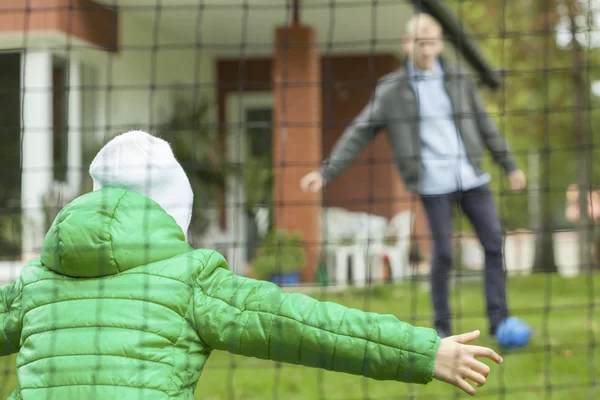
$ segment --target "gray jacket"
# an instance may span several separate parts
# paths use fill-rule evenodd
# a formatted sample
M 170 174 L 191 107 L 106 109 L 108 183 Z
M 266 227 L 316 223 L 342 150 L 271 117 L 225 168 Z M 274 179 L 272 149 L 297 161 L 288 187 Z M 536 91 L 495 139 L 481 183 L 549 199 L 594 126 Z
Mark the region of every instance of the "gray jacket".
M 419 192 L 423 166 L 420 157 L 419 108 L 416 94 L 411 85 L 405 67 L 401 68 L 379 79 L 374 94 L 369 102 L 349 126 L 335 145 L 330 155 L 325 161 L 321 171 L 328 183 L 338 176 L 350 165 L 381 130 L 386 129 L 393 151 L 396 164 L 408 190 L 412 192 Z M 490 150 L 495 161 L 501 165 L 507 173 L 517 169 L 513 156 L 506 141 L 499 132 L 497 127 L 487 114 L 484 103 L 475 84 L 466 71 L 457 65 L 448 64 L 441 60 L 445 78 L 445 87 L 453 105 L 455 122 L 465 146 L 468 159 L 478 175 L 483 174 L 481 163 L 485 148 Z

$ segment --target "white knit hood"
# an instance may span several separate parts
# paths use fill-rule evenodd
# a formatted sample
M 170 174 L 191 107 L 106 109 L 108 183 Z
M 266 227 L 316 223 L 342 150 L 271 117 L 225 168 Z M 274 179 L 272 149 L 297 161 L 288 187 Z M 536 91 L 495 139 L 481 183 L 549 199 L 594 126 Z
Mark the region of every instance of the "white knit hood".
M 186 237 L 192 214 L 193 192 L 187 175 L 176 159 L 170 146 L 167 142 L 142 131 L 130 131 L 116 137 L 107 143 L 98 153 L 90 166 L 89 172 L 93 180 L 93 191 L 108 187 L 119 188 L 138 193 L 155 201 L 173 218 L 183 231 Z

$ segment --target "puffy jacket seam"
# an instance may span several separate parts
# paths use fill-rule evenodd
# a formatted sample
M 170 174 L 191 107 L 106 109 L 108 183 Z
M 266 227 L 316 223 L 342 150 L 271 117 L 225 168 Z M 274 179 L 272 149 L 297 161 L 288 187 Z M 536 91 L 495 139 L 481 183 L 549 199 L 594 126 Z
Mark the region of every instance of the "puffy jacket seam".
M 240 334 L 238 347 L 239 345 L 239 351 L 241 352 L 242 347 L 243 333 L 245 331 L 249 318 L 247 315 L 246 317 L 242 322 L 241 330 L 242 334 Z
M 23 288 L 36 283 L 46 281 L 59 281 L 70 282 L 75 279 L 83 281 L 88 280 L 111 279 L 115 276 L 105 276 L 103 277 L 81 278 L 72 278 L 66 279 L 62 278 L 47 278 L 35 280 L 27 283 L 23 285 Z M 123 275 L 132 275 L 136 274 L 145 275 L 172 280 L 179 282 L 191 288 L 194 286 L 189 283 L 179 279 L 172 277 L 157 274 L 153 273 L 141 272 L 129 272 L 132 270 L 128 270 L 120 274 Z M 40 274 L 41 275 L 44 271 L 41 271 Z
M 47 329 L 36 332 L 30 334 L 26 337 L 22 339 L 22 343 L 29 339 L 33 336 L 38 335 L 43 333 L 52 332 L 70 329 L 98 328 L 110 328 L 127 330 L 131 331 L 140 332 L 151 334 L 167 340 L 172 344 L 176 343 L 167 337 L 156 333 L 145 330 L 135 328 L 118 326 L 98 325 L 88 325 L 84 326 L 74 326 L 59 328 Z
M 242 282 L 233 292 L 232 296 L 229 303 L 233 303 L 233 301 L 236 297 L 246 282 L 242 280 Z M 247 318 L 242 321 L 241 331 L 243 334 L 246 324 Z M 241 350 L 241 344 L 243 336 L 244 335 L 240 334 L 238 345 L 240 350 Z M 242 317 L 245 310 L 245 309 L 242 309 Z
M 193 324 L 192 329 L 193 329 L 202 345 L 206 348 L 210 348 L 202 337 L 199 331 L 198 327 L 194 310 L 192 310 L 191 313 L 191 318 L 193 322 Z M 188 304 L 188 310 L 187 308 L 186 314 L 188 313 L 190 308 L 193 308 L 194 303 L 195 305 L 196 290 L 194 289 L 192 293 L 192 295 Z
M 396 358 L 397 362 L 397 365 L 395 375 L 397 381 L 400 374 L 401 366 L 402 364 L 400 354 L 398 354 Z
M 202 260 L 201 260 L 197 258 L 192 254 L 189 255 L 189 257 L 201 263 L 203 268 L 199 268 L 199 269 L 196 276 L 195 277 L 194 282 L 197 282 L 205 268 L 209 265 L 211 260 L 215 253 L 214 252 L 209 255 L 208 259 Z
M 270 314 L 272 318 L 268 337 L 267 342 L 268 349 L 267 353 L 270 359 L 271 357 L 271 342 L 272 334 L 275 324 L 275 320 L 278 316 L 281 317 L 285 318 L 287 317 L 280 316 L 279 313 L 285 301 L 288 297 L 285 297 L 280 303 L 278 307 L 276 312 L 271 314 L 269 313 L 264 313 L 268 315 Z
M 194 279 L 197 287 L 204 293 L 203 289 L 202 289 L 200 284 L 197 283 L 201 275 L 205 268 L 209 265 L 211 260 L 215 253 L 214 252 L 209 255 L 208 259 L 200 260 L 192 255 L 191 254 L 191 258 L 198 261 L 202 264 L 202 268 L 199 268 L 198 272 Z M 220 322 L 222 317 L 226 311 L 224 308 L 219 314 L 216 321 L 217 326 Z M 214 291 L 218 291 L 221 286 L 223 286 L 224 282 L 220 282 L 220 283 Z M 217 298 L 211 295 L 207 296 L 216 300 Z M 230 303 L 235 294 L 235 292 L 230 301 Z M 201 337 L 198 332 L 198 335 L 203 342 Z M 228 301 L 224 303 L 229 304 Z M 209 345 L 207 348 L 211 348 Z
M 119 355 L 102 353 L 104 354 L 90 353 L 89 354 L 83 353 L 78 354 L 55 354 L 43 357 L 33 360 L 31 360 L 23 364 L 15 366 L 18 369 L 23 368 L 31 364 L 44 360 L 52 358 L 65 357 L 77 357 L 81 356 L 86 357 L 105 357 L 103 356 L 112 357 L 122 358 L 140 361 L 154 363 L 170 366 L 172 365 L 168 363 L 161 361 L 155 361 L 146 359 Z
M 234 291 L 229 300 L 230 301 L 224 301 L 224 303 L 237 309 L 243 312 L 243 310 L 239 309 L 240 308 L 232 304 L 232 302 L 236 292 Z M 218 327 L 220 323 L 223 316 L 227 311 L 227 310 L 228 309 L 224 308 L 223 309 L 219 314 L 216 320 L 216 324 Z M 221 286 L 222 286 L 226 283 L 224 282 L 220 282 L 220 285 L 214 290 L 215 292 L 219 290 Z M 221 300 L 211 295 L 210 298 L 216 299 Z
M 302 349 L 302 345 L 304 336 L 306 330 L 307 324 L 303 324 L 302 330 L 300 336 L 299 342 L 298 357 L 299 362 L 301 362 Z M 311 307 L 308 314 L 306 319 L 309 320 L 315 308 L 318 303 L 316 300 Z
M 346 315 L 348 311 L 347 309 L 346 309 L 341 317 L 339 324 L 336 330 L 336 332 L 332 332 L 335 336 L 335 338 L 333 348 L 331 361 L 332 367 L 332 369 L 334 369 L 335 363 L 335 357 L 337 349 L 338 338 L 340 334 L 339 335 L 339 331 Z
M 62 270 L 66 273 L 65 268 L 63 265 L 63 256 L 61 250 L 61 249 L 63 242 L 61 236 L 61 226 L 64 221 L 65 216 L 63 214 L 59 216 L 59 222 L 56 226 L 57 248 L 57 253 L 59 260 L 59 264 Z
M 238 346 L 239 348 L 238 350 L 241 354 L 242 348 L 243 332 L 245 331 L 246 327 L 249 318 L 246 314 L 245 318 L 243 318 L 240 331 L 241 333 L 239 336 Z M 244 314 L 241 315 L 244 316 Z
M 141 272 L 128 272 L 132 270 L 129 270 L 124 272 L 123 271 L 122 275 L 135 275 L 133 274 L 146 275 L 152 276 L 154 277 L 167 279 L 179 282 L 187 286 L 192 289 L 193 289 L 193 285 L 189 284 L 189 283 L 182 280 L 176 278 L 157 274 L 153 273 Z
M 18 385 L 14 390 L 14 393 L 16 397 L 16 400 L 22 400 L 21 393 L 21 389 Z M 10 395 L 9 396 L 10 398 Z
M 368 332 L 365 345 L 365 349 L 363 355 L 363 364 L 361 368 L 363 377 L 364 376 L 368 376 L 364 373 L 366 373 L 367 360 L 368 348 L 369 344 L 374 342 L 371 341 L 371 340 L 373 329 L 378 325 L 374 324 L 371 324 L 371 327 Z
M 116 203 L 113 209 L 109 219 L 107 223 L 107 233 L 109 237 L 110 249 L 111 254 L 111 258 L 115 265 L 119 274 L 122 272 L 114 254 L 114 245 L 111 230 L 112 224 L 115 218 L 116 212 L 122 200 L 127 194 L 125 191 L 119 198 Z
M 170 378 L 171 384 L 172 382 L 174 388 L 174 392 L 180 393 L 179 386 L 175 380 L 176 356 L 176 346 L 181 340 L 186 324 L 188 324 L 187 319 L 187 315 L 189 311 L 191 302 L 194 297 L 194 292 L 192 289 L 192 293 L 188 302 L 185 313 L 181 318 L 182 319 L 181 324 L 181 328 L 179 334 L 176 339 L 174 344 L 171 345 L 172 357 L 173 361 L 171 374 Z
M 435 363 L 436 355 L 434 353 L 433 357 L 429 354 L 422 353 L 418 352 L 408 352 L 408 353 L 428 358 L 430 359 L 430 363 Z M 400 368 L 402 364 L 400 358 L 401 357 L 397 357 L 397 362 L 398 362 L 396 370 L 396 375 L 395 373 L 396 380 L 400 380 L 399 376 L 401 371 L 400 372 Z M 435 340 L 431 341 L 431 346 L 427 349 L 429 349 L 429 351 L 433 350 L 437 342 L 437 339 L 433 339 Z M 433 370 L 427 374 L 432 377 L 433 377 Z M 401 352 L 406 350 L 398 349 Z M 406 339 L 402 342 L 406 344 Z M 432 378 L 427 379 L 430 381 Z M 429 340 L 426 341 L 430 342 Z
M 430 349 L 429 350 L 434 353 L 434 356 L 428 361 L 429 371 L 426 376 L 425 379 L 426 382 L 430 382 L 434 378 L 435 368 L 435 364 L 437 356 L 437 349 L 439 349 L 439 344 L 441 343 L 441 339 L 436 334 L 436 337 L 431 343 Z
M 180 313 L 165 305 L 152 300 L 120 297 L 85 297 L 83 298 L 78 298 L 76 299 L 72 298 L 61 300 L 55 300 L 47 303 L 39 304 L 32 308 L 27 310 L 23 315 L 24 317 L 30 312 L 38 308 L 55 304 L 63 303 L 71 301 L 96 300 L 120 300 L 138 302 L 147 302 L 167 309 L 182 317 Z
M 234 303 L 234 298 L 235 300 L 243 287 L 247 282 L 248 281 L 242 281 L 242 282 L 235 290 L 233 294 L 230 302 L 233 303 Z M 245 311 L 245 307 L 241 310 L 244 311 Z M 241 303 L 245 305 L 245 302 Z
M 200 290 L 204 295 L 204 292 L 200 285 L 197 283 L 202 273 L 207 266 L 210 262 L 215 253 L 216 252 L 212 252 L 207 259 L 201 260 L 193 255 L 192 253 L 187 256 L 194 260 L 201 263 L 202 267 L 203 268 L 199 268 L 197 273 L 193 281 L 195 284 L 193 288 L 193 292 L 192 297 L 190 301 L 195 303 L 196 289 Z M 195 331 L 199 339 L 206 349 L 212 349 L 203 338 L 200 332 L 195 316 L 195 312 L 192 310 L 192 316 L 194 321 L 195 327 L 194 331 Z M 221 319 L 226 310 L 223 310 L 217 318 L 217 324 Z M 222 281 L 215 291 L 219 289 L 223 285 Z M 211 296 L 206 296 L 210 298 L 216 299 L 215 297 Z
M 150 390 L 160 392 L 166 394 L 168 397 L 169 395 L 165 390 L 150 387 L 134 386 L 131 385 L 113 384 L 59 384 L 57 385 L 53 385 L 33 387 L 21 387 L 20 392 L 27 390 L 35 390 L 50 389 L 66 387 L 79 387 L 83 386 L 106 387 L 119 387 L 135 389 L 144 390 Z
M 38 282 L 51 281 L 62 281 L 65 279 L 53 278 L 48 278 L 40 279 L 38 275 L 38 278 L 29 282 L 24 284 L 23 286 L 23 290 L 24 289 L 33 284 L 37 284 Z M 40 276 L 42 275 L 44 271 L 40 271 Z
M 249 317 L 246 317 L 243 321 L 242 325 L 241 330 L 242 333 L 245 331 L 247 323 L 248 323 Z M 256 286 L 254 287 L 253 287 L 248 295 L 248 297 L 251 297 L 254 292 L 256 292 L 257 288 Z M 243 335 L 241 334 L 239 340 L 239 348 L 241 352 Z M 243 312 L 246 311 L 245 307 L 242 311 L 242 315 L 243 317 Z M 241 285 L 239 289 L 238 287 L 238 292 L 241 287 Z

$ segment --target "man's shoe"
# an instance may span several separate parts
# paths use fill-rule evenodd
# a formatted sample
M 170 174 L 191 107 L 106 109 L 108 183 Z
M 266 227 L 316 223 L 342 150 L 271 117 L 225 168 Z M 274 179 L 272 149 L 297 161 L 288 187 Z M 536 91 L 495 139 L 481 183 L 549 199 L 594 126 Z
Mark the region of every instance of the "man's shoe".
M 489 327 L 489 334 L 491 338 L 495 340 L 496 336 L 496 333 L 498 325 L 493 325 Z

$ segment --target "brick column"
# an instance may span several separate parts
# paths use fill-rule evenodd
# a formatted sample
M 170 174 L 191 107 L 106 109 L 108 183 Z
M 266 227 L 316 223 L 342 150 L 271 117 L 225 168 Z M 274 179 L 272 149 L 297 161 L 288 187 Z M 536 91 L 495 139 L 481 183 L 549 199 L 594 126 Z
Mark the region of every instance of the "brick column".
M 319 167 L 322 161 L 322 139 L 321 118 L 322 114 L 321 95 L 321 61 L 316 42 L 316 34 L 312 28 L 303 26 L 281 27 L 276 30 L 273 64 L 273 92 L 274 96 L 273 121 L 274 205 L 274 218 L 276 227 L 291 232 L 301 233 L 305 244 L 306 266 L 302 274 L 303 282 L 314 282 L 319 253 L 321 193 L 302 193 L 298 184 L 302 176 Z

